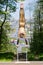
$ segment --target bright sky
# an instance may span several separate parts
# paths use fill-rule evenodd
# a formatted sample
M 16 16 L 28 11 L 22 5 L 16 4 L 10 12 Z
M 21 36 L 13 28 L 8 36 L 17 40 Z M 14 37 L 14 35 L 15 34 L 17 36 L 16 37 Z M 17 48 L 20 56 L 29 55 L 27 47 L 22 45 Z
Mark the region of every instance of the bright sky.
M 28 19 L 29 19 L 29 18 L 31 14 L 31 18 L 33 13 L 33 12 L 35 4 L 35 2 L 38 0 L 25 0 L 24 2 L 24 6 L 25 18 Z M 15 13 L 13 13 L 13 17 L 17 20 L 19 19 L 19 15 L 20 7 L 20 2 L 17 3 L 17 8 Z

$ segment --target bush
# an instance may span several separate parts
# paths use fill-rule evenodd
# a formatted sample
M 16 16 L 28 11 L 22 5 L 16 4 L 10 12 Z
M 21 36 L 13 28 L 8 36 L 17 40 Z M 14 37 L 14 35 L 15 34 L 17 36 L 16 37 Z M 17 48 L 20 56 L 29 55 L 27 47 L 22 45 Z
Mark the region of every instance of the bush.
M 39 61 L 43 61 L 43 57 L 39 57 Z
M 43 53 L 39 54 L 34 54 L 30 52 L 28 52 L 27 59 L 28 57 L 28 61 L 43 61 Z
M 39 57 L 39 61 L 43 61 L 43 54 L 40 54 Z
M 30 61 L 36 60 L 34 58 L 34 55 L 32 53 L 28 53 L 27 57 L 29 62 Z
M 5 52 L 7 53 L 0 53 L 0 59 L 8 59 L 6 60 L 10 59 L 8 60 L 14 60 L 15 56 L 16 57 L 14 53 L 10 52 Z

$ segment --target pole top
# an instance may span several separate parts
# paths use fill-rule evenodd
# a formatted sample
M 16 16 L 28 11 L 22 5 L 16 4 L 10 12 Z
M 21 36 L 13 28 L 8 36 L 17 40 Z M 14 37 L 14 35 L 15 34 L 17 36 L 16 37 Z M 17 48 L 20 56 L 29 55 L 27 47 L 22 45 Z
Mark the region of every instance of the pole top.
M 20 5 L 20 8 L 23 8 L 24 6 L 24 4 L 22 2 Z

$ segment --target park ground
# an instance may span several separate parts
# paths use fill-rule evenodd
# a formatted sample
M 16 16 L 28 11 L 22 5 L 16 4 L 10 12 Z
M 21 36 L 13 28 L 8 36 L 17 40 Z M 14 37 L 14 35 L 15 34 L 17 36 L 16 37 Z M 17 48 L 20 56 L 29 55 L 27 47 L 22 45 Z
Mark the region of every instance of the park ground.
M 4 62 L 6 63 L 2 62 L 4 63 L 0 62 L 0 65 L 43 65 L 43 62 L 41 61 L 34 61 L 36 62 L 32 61 L 25 62 L 23 61 L 24 62 L 19 61 L 21 62 L 16 61 L 12 62 Z

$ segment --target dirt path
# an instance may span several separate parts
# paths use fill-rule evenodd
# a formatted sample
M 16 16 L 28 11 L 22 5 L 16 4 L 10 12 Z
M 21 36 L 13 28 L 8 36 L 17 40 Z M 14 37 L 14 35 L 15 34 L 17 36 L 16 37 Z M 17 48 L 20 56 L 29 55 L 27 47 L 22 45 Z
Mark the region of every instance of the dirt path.
M 39 62 L 32 62 L 34 61 L 30 62 L 32 61 L 26 62 L 20 62 L 22 61 L 18 62 L 14 61 L 16 62 L 9 62 L 1 63 L 0 61 L 0 65 L 43 65 L 43 62 L 37 61 Z

